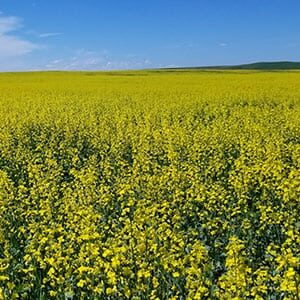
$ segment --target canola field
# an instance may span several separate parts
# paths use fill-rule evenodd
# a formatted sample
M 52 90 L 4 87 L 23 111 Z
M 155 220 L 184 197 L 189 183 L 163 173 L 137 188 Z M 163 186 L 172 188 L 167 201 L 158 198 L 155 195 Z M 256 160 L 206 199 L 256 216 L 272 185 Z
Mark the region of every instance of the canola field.
M 0 73 L 0 299 L 108 299 L 171 299 L 236 299 L 300 299 L 300 72 L 192 71 L 170 71 L 46 73 Z

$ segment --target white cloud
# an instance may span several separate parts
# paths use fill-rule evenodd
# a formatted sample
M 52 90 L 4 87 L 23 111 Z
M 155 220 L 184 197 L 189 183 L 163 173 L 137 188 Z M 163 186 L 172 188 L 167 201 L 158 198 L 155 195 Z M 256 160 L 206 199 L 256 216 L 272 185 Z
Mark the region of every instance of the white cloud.
M 152 68 L 153 66 L 152 62 L 147 58 L 134 55 L 125 55 L 117 56 L 109 54 L 106 50 L 100 51 L 92 51 L 85 49 L 71 49 L 63 51 L 63 56 L 59 57 L 53 57 L 47 61 L 47 58 L 42 58 L 30 57 L 30 59 L 25 59 L 25 55 L 30 53 L 38 49 L 47 49 L 47 47 L 35 43 L 31 41 L 28 35 L 37 38 L 45 38 L 57 36 L 63 34 L 60 32 L 47 32 L 41 33 L 34 30 L 27 30 L 23 26 L 22 19 L 14 16 L 8 16 L 0 12 L 0 71 L 40 70 L 111 70 Z
M 60 32 L 50 32 L 48 33 L 44 33 L 38 34 L 38 37 L 43 38 L 58 36 L 64 34 Z
M 181 66 L 174 64 L 170 64 L 168 65 L 161 65 L 158 67 L 163 68 L 178 68 Z
M 36 38 L 45 38 L 59 36 L 63 34 L 62 32 L 42 32 L 42 33 L 35 30 L 26 30 L 24 33 L 28 35 L 32 36 Z
M 48 63 L 41 69 L 56 70 L 111 70 L 134 69 L 138 69 L 149 68 L 153 65 L 149 59 L 139 57 L 132 55 L 125 56 L 120 58 L 112 56 L 106 51 L 99 52 L 91 51 L 83 49 L 78 50 L 74 51 L 74 55 L 70 56 L 69 58 L 63 59 L 58 59 L 52 60 Z
M 26 40 L 18 36 L 15 32 L 22 27 L 22 19 L 12 16 L 6 16 L 0 13 L 0 61 L 5 60 L 9 58 L 21 56 L 29 53 L 38 48 L 40 47 L 28 40 Z
M 188 42 L 183 42 L 185 43 L 174 44 L 166 45 L 161 47 L 161 48 L 166 49 L 173 49 L 171 50 L 175 49 L 177 50 L 180 49 L 190 49 L 198 47 L 199 45 L 194 43 Z
M 2 59 L 6 59 L 11 57 L 24 55 L 29 53 L 38 48 L 38 46 L 28 41 L 19 38 L 15 36 L 6 35 L 2 35 L 1 37 L 0 35 L 0 60 Z
M 1 12 L 0 17 L 0 35 L 2 35 L 9 32 L 14 31 L 21 27 L 21 21 L 19 18 L 12 16 L 4 16 Z
M 229 44 L 225 43 L 220 43 L 219 46 L 221 47 L 225 47 Z

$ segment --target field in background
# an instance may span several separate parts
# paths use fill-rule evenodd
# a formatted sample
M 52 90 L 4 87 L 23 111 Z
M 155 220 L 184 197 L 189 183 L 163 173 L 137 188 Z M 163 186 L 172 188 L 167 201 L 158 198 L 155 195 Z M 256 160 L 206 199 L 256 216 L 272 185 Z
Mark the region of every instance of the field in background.
M 300 225 L 300 72 L 190 71 L 174 71 L 40 73 L 0 74 L 0 299 L 267 299 L 299 299 Z

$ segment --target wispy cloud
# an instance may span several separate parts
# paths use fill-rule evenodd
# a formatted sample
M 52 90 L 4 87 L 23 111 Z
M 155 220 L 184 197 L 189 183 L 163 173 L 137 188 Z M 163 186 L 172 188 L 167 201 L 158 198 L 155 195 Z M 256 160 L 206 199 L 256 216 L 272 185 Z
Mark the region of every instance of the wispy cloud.
M 50 32 L 48 33 L 42 33 L 38 34 L 38 37 L 43 38 L 58 36 L 64 34 L 60 32 Z
M 133 69 L 137 69 L 148 68 L 152 67 L 152 63 L 149 59 L 132 55 L 128 55 L 123 57 L 116 57 L 110 54 L 106 51 L 97 52 L 83 49 L 80 49 L 73 52 L 75 53 L 69 57 L 64 59 L 60 58 L 52 60 L 45 65 L 42 69 L 55 70 L 112 70 Z
M 0 61 L 8 58 L 25 55 L 33 51 L 34 50 L 39 48 L 39 45 L 36 44 L 19 36 L 16 32 L 18 30 L 22 27 L 22 21 L 20 18 L 13 16 L 6 16 L 0 13 Z
M 35 38 L 45 38 L 59 36 L 64 34 L 61 32 L 41 32 L 34 30 L 30 29 L 32 30 L 26 30 L 24 33 L 27 35 L 31 36 Z
M 167 65 L 159 65 L 159 68 L 178 68 L 181 66 L 174 64 L 171 64 Z
M 21 27 L 21 19 L 18 18 L 13 16 L 4 16 L 3 13 L 0 12 L 0 35 L 2 35 L 9 32 L 14 31 Z
M 161 48 L 166 49 L 191 49 L 197 47 L 198 47 L 198 45 L 194 43 L 188 42 L 183 42 L 185 43 L 172 44 L 166 45 L 161 47 Z
M 220 47 L 224 47 L 228 46 L 228 44 L 223 42 L 219 44 Z
M 38 58 L 35 56 L 25 57 L 26 54 L 29 54 L 38 49 L 41 50 L 49 51 L 49 45 L 45 46 L 31 40 L 42 39 L 58 36 L 64 34 L 60 32 L 41 32 L 26 29 L 21 18 L 14 16 L 8 16 L 0 12 L 0 71 L 15 70 L 101 70 L 143 69 L 153 67 L 152 63 L 147 57 L 143 57 L 136 55 L 121 55 L 117 56 L 112 54 L 107 51 L 93 51 L 86 49 L 65 49 L 61 48 L 62 52 L 61 57 L 52 56 L 52 59 L 47 60 Z

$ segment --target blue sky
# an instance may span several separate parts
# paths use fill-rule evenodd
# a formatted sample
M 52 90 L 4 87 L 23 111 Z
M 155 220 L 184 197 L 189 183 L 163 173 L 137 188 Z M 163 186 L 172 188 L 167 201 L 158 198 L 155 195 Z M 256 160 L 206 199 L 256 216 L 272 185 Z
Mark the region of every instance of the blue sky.
M 19 70 L 81 70 L 133 69 L 174 66 L 192 66 L 247 63 L 257 61 L 287 60 L 300 61 L 300 0 L 147 0 L 50 0 L 0 0 L 0 71 Z

